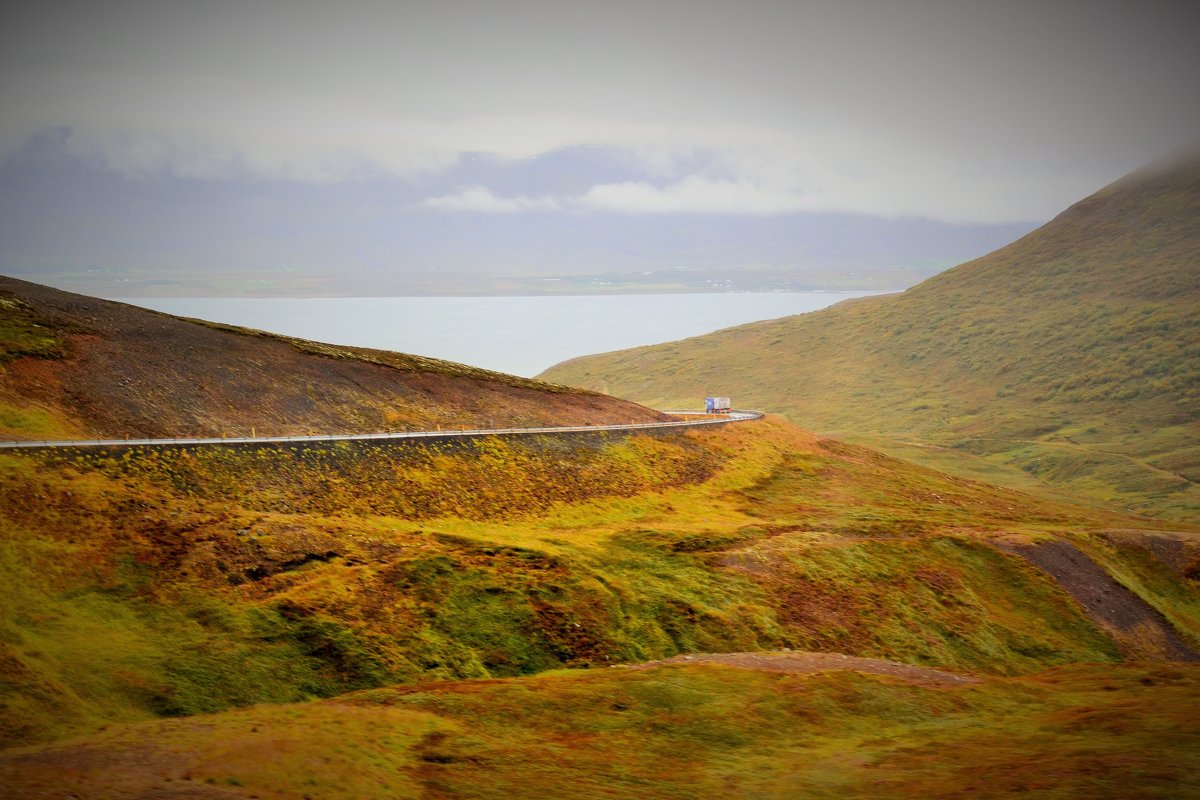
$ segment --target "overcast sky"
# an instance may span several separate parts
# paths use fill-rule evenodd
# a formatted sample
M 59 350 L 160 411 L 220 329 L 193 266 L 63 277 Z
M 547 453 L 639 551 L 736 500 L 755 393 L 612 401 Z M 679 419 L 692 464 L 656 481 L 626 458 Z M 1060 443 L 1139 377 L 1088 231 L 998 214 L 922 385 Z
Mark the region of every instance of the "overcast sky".
M 480 213 L 777 214 L 830 210 L 964 222 L 1009 222 L 1047 219 L 1067 205 L 1139 165 L 1200 140 L 1200 54 L 1197 3 L 1024 0 L 897 2 L 562 2 L 263 2 L 92 1 L 27 4 L 23 12 L 7 9 L 0 36 L 0 159 L 13 155 L 40 129 L 68 129 L 70 152 L 121 171 L 219 180 L 250 175 L 332 184 L 384 172 L 417 181 L 450 168 L 464 152 L 520 159 L 575 144 L 606 145 L 624 154 L 636 168 L 632 176 L 557 195 L 484 185 L 455 186 L 414 202 L 422 209 Z

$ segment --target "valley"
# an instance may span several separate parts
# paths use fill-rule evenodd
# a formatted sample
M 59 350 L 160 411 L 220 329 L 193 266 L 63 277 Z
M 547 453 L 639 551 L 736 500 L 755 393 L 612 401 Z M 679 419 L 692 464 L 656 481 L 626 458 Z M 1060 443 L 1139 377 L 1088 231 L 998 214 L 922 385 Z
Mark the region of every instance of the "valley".
M 0 32 L 0 800 L 1200 800 L 1200 18 L 1197 3 L 880 1 L 786 2 L 149 2 L 14 5 Z
M 1071 725 L 1078 741 L 1018 780 L 1037 787 L 1065 769 L 1069 785 L 1112 797 L 1130 766 L 1119 745 L 1172 728 L 1170 747 L 1138 751 L 1151 788 L 1198 779 L 1173 753 L 1190 746 L 1200 643 L 1200 535 L 1186 526 L 1042 499 L 929 470 L 858 446 L 813 436 L 776 417 L 649 438 L 643 434 L 472 440 L 401 447 L 373 441 L 287 447 L 16 451 L 0 455 L 0 511 L 3 515 L 5 697 L 0 778 L 34 798 L 155 791 L 156 796 L 494 796 L 521 781 L 572 782 L 563 796 L 594 796 L 600 788 L 654 797 L 679 797 L 713 781 L 734 796 L 785 796 L 796 779 L 820 791 L 869 794 L 880 784 L 919 796 L 952 796 L 987 775 L 993 789 L 1013 788 L 1012 768 Z M 1107 585 L 1087 599 L 1071 581 L 1098 571 L 1127 593 L 1115 602 Z M 1031 555 L 1048 546 L 1066 548 L 1073 565 L 1065 573 Z M 1002 734 L 1013 742 L 998 750 L 971 743 Z M 263 770 L 259 748 L 283 754 Z M 726 664 L 704 652 L 748 654 Z M 798 673 L 786 666 L 804 657 L 814 666 Z
M 1018 243 L 898 295 L 857 299 L 820 312 L 721 331 L 703 338 L 567 362 L 536 381 L 408 354 L 337 346 L 160 313 L 0 278 L 0 435 L 12 445 L 0 451 L 0 780 L 6 796 L 35 798 L 750 797 L 1185 797 L 1200 789 L 1200 531 L 1195 511 L 1195 168 L 1144 173 L 1114 185 Z M 691 425 L 607 390 L 663 408 L 694 406 L 712 384 L 765 411 Z

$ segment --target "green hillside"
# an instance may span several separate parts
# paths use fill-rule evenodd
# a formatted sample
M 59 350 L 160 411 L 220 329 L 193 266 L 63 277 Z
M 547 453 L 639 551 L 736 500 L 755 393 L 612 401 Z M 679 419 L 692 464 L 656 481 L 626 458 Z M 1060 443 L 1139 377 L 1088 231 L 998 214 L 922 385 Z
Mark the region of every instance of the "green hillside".
M 747 325 L 688 340 L 578 359 L 553 367 L 540 377 L 652 404 L 695 406 L 706 393 L 732 395 L 736 405 L 782 412 L 805 428 L 839 433 L 972 474 L 1029 487 L 1031 476 L 1096 501 L 1113 502 L 1150 514 L 1193 519 L 1200 515 L 1200 200 L 1200 158 L 1146 167 L 1076 204 L 1048 224 L 1003 249 L 943 273 L 903 293 L 846 302 L 820 312 Z M 910 446 L 914 444 L 953 446 L 952 452 Z M 987 456 L 990 464 L 961 456 Z
M 845 443 L 818 439 L 775 417 L 720 429 L 654 438 L 496 440 L 410 447 L 373 443 L 305 447 L 131 449 L 8 453 L 0 460 L 0 747 L 60 739 L 116 722 L 203 713 L 264 702 L 296 702 L 357 689 L 438 679 L 510 677 L 564 667 L 599 667 L 698 652 L 818 650 L 984 674 L 1024 674 L 1067 663 L 1197 659 L 1200 636 L 1200 538 L 1172 522 L 1133 532 L 1136 521 L 1114 513 L 1084 510 L 945 475 Z
M 947 685 L 931 673 L 912 670 L 902 678 L 828 666 L 811 672 L 785 654 L 744 665 L 681 664 L 648 669 L 589 670 L 510 679 L 437 683 L 414 689 L 374 689 L 326 701 L 287 706 L 262 706 L 210 716 L 115 726 L 83 739 L 0 753 L 0 776 L 15 797 L 251 800 L 446 798 L 674 799 L 719 798 L 845 800 L 849 798 L 1083 798 L 1117 800 L 1196 797 L 1200 790 L 1200 667 L 1193 665 L 1092 665 L 1060 668 L 1022 678 L 993 678 Z

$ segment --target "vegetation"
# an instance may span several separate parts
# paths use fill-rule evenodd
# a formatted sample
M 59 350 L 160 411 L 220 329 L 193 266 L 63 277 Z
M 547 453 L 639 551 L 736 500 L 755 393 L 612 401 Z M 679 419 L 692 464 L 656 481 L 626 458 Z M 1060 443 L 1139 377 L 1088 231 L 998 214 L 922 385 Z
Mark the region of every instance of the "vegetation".
M 0 363 L 21 357 L 62 358 L 67 354 L 64 338 L 58 330 L 39 324 L 37 315 L 28 304 L 15 297 L 0 296 Z
M 807 428 L 842 434 L 970 475 L 1026 488 L 1031 484 L 1014 471 L 1088 499 L 1174 519 L 1200 519 L 1200 313 L 1200 158 L 1139 172 L 1082 201 L 1045 226 L 1006 248 L 937 276 L 902 294 L 850 301 L 816 313 L 748 325 L 689 340 L 579 359 L 551 368 L 543 377 L 664 407 L 692 404 L 715 386 L 742 405 L 780 412 Z M 915 443 L 953 448 L 963 457 L 953 459 Z
M 528 678 L 431 684 L 412 689 L 374 689 L 329 701 L 290 706 L 263 706 L 192 720 L 173 720 L 114 727 L 80 741 L 0 754 L 0 767 L 16 790 L 52 785 L 90 797 L 143 796 L 203 796 L 293 798 L 513 797 L 776 798 L 912 797 L 1177 798 L 1200 793 L 1200 770 L 1193 755 L 1200 746 L 1200 668 L 1150 665 L 1065 667 L 1021 678 L 990 678 L 972 685 L 950 687 L 839 670 L 811 675 L 710 665 L 686 665 L 643 670 L 613 669 L 551 674 Z
M 1049 576 L 996 544 L 1067 537 L 1161 610 L 1191 646 L 1200 643 L 1200 585 L 1144 551 L 1114 544 L 1098 531 L 1131 525 L 1129 518 L 1043 500 L 934 472 L 845 443 L 816 439 L 777 419 L 698 433 L 576 442 L 505 440 L 432 447 L 225 448 L 14 453 L 0 457 L 0 621 L 6 695 L 0 729 L 7 744 L 53 740 L 117 721 L 199 713 L 263 702 L 294 702 L 392 683 L 527 675 L 549 669 L 632 663 L 689 652 L 803 649 L 834 651 L 988 674 L 1020 674 L 1072 662 L 1117 662 L 1129 650 L 1100 627 Z M 1160 534 L 1190 552 L 1186 534 L 1159 523 Z

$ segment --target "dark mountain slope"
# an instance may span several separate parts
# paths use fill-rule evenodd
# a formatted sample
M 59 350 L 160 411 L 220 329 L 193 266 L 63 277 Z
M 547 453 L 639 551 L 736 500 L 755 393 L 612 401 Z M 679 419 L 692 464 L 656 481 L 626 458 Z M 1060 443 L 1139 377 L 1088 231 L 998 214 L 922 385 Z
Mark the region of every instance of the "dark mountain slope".
M 0 438 L 36 439 L 61 436 L 133 436 L 320 433 L 456 426 L 481 427 L 647 421 L 663 418 L 658 413 L 624 401 L 442 361 L 382 351 L 327 345 L 166 315 L 131 306 L 67 293 L 9 278 L 0 278 Z
M 1077 204 L 1046 225 L 1005 248 L 941 274 L 902 294 L 848 302 L 817 313 L 748 325 L 680 342 L 573 360 L 550 369 L 541 377 L 647 402 L 694 403 L 707 392 L 733 395 L 738 405 L 783 411 L 806 428 L 953 446 L 1014 464 L 1047 480 L 1103 500 L 1114 500 L 1159 513 L 1190 515 L 1200 511 L 1200 215 L 1200 155 L 1136 172 Z

